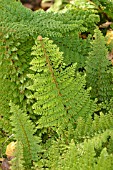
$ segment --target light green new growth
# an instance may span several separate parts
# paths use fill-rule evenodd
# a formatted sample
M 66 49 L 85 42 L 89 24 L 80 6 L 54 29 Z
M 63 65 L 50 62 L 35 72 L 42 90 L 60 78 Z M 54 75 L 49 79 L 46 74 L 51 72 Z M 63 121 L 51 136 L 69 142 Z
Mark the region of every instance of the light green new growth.
M 113 131 L 113 130 L 109 131 L 104 132 L 106 133 L 100 134 L 91 139 L 87 140 L 86 140 L 82 143 L 80 143 L 76 145 L 72 142 L 70 143 L 68 151 L 62 155 L 62 159 L 60 158 L 59 160 L 60 162 L 56 168 L 56 170 L 76 170 L 74 169 L 79 170 L 81 169 L 86 170 L 96 170 L 101 167 L 102 170 L 108 169 L 111 170 L 113 165 L 113 157 L 111 153 L 110 155 L 107 151 L 106 147 L 102 148 L 102 144 L 106 143 L 109 136 L 110 134 L 112 137 Z
M 66 67 L 62 60 L 63 60 L 62 54 L 63 53 L 59 52 L 59 48 L 55 45 L 54 45 L 52 41 L 46 38 L 41 38 L 41 41 L 40 39 L 40 35 L 37 40 L 35 42 L 36 46 L 33 46 L 32 50 L 33 59 L 30 64 L 32 65 L 31 68 L 34 72 L 33 74 L 29 74 L 28 77 L 32 79 L 32 85 L 28 87 L 28 89 L 33 91 L 32 95 L 28 97 L 36 101 L 33 105 L 32 107 L 36 115 L 40 115 L 40 118 L 37 123 L 38 124 L 38 128 L 49 127 L 57 127 L 60 131 L 60 129 L 64 129 L 75 124 L 78 117 L 81 116 L 85 118 L 85 119 L 94 112 L 96 106 L 94 102 L 90 100 L 89 89 L 85 90 L 84 88 L 85 84 L 85 76 L 81 76 L 80 74 L 75 72 L 75 65 L 68 67 Z

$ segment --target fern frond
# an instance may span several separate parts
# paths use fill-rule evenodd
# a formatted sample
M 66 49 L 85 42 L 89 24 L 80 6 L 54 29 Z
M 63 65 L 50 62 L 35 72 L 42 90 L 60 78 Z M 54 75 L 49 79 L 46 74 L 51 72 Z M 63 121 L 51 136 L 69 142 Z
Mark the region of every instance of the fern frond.
M 2 23 L 3 21 L 6 25 L 6 23 L 10 26 L 11 22 L 14 26 L 17 24 L 24 25 L 25 27 L 27 26 L 32 35 L 40 34 L 44 36 L 55 37 L 62 37 L 63 34 L 66 34 L 75 30 L 79 28 L 78 23 L 79 22 L 72 19 L 73 21 L 71 24 L 68 20 L 68 22 L 62 19 L 65 18 L 65 17 L 62 18 L 63 15 L 64 14 L 56 14 L 53 12 L 47 13 L 41 10 L 37 11 L 38 12 L 33 12 L 23 6 L 22 5 L 20 2 L 12 2 L 8 0 L 4 0 L 4 3 L 1 2 L 0 6 L 1 6 L 0 12 L 3 16 L 3 19 L 1 19 L 1 24 L 0 24 L 3 28 Z M 68 15 L 68 13 L 66 13 L 66 17 Z M 20 31 L 20 35 L 22 34 Z M 84 28 L 83 25 L 82 28 Z M 24 33 L 26 34 L 25 31 Z
M 32 122 L 30 121 L 28 116 L 20 109 L 19 110 L 19 106 L 15 105 L 12 102 L 11 105 L 11 111 L 13 114 L 11 117 L 11 123 L 13 127 L 13 130 L 15 135 L 15 139 L 21 143 L 23 148 L 23 158 L 24 158 L 23 160 L 25 161 L 25 165 L 24 166 L 29 169 L 32 165 L 32 161 L 37 161 L 38 159 L 38 154 L 36 153 L 40 152 L 40 148 L 38 144 L 36 143 L 39 143 L 39 139 L 34 137 L 33 135 L 35 131 L 34 130 L 34 126 Z
M 26 170 L 24 168 L 24 164 L 25 164 L 23 160 L 23 150 L 22 145 L 20 141 L 18 141 L 17 140 L 15 149 L 14 153 L 14 157 L 11 162 L 11 170 Z
M 112 79 L 112 75 L 113 74 L 109 73 L 109 68 L 111 64 L 109 60 L 107 58 L 107 49 L 105 45 L 105 41 L 104 37 L 103 37 L 101 32 L 97 29 L 95 31 L 95 39 L 92 43 L 92 50 L 89 54 L 89 57 L 87 58 L 86 65 L 86 79 L 87 85 L 88 87 L 92 87 L 91 94 L 92 98 L 96 98 L 97 97 L 99 101 L 105 101 L 105 100 L 109 101 L 112 96 L 113 98 L 113 88 Z
M 106 114 L 100 113 L 100 116 L 96 115 L 95 113 L 94 118 L 94 119 L 90 116 L 88 117 L 86 121 L 82 118 L 80 116 L 77 122 L 77 126 L 74 133 L 75 139 L 77 141 L 84 140 L 84 138 L 90 138 L 96 134 L 99 134 L 107 130 L 108 129 L 112 129 L 113 125 L 113 113 L 109 112 L 111 113 Z
M 27 109 L 31 114 L 31 108 L 27 105 L 26 100 L 27 96 L 30 92 L 25 88 L 29 83 L 25 73 L 29 73 L 28 71 L 29 63 L 32 58 L 31 53 L 31 49 L 34 43 L 34 39 L 35 39 L 37 35 L 42 34 L 40 35 L 51 37 L 55 39 L 59 37 L 61 38 L 67 36 L 68 38 L 70 34 L 76 35 L 74 34 L 78 34 L 79 30 L 84 31 L 86 29 L 82 25 L 82 21 L 75 21 L 67 11 L 65 14 L 56 14 L 52 12 L 48 13 L 41 11 L 33 12 L 26 8 L 19 2 L 7 0 L 3 0 L 5 1 L 0 1 L 0 28 L 0 32 L 1 32 L 0 36 L 1 40 L 0 43 L 1 47 L 0 68 L 0 77 L 1 93 L 0 104 L 3 104 L 0 108 L 0 112 L 1 112 L 3 116 L 9 113 L 9 101 L 12 100 L 18 105 Z M 73 49 L 65 46 L 67 49 L 66 55 Z M 74 53 L 69 55 L 73 57 Z M 68 14 L 70 18 L 68 20 Z M 32 113 L 30 117 L 33 117 Z M 74 60 L 74 62 L 76 61 L 78 60 Z M 4 76 L 4 80 L 2 79 Z M 71 23 L 70 21 L 71 18 Z
M 38 128 L 49 127 L 53 126 L 65 128 L 68 124 L 74 124 L 79 116 L 81 116 L 85 118 L 89 115 L 86 114 L 92 114 L 95 109 L 95 104 L 96 103 L 91 100 L 90 101 L 89 89 L 87 90 L 84 89 L 85 83 L 85 76 L 81 76 L 80 74 L 75 74 L 75 65 L 66 68 L 65 65 L 62 60 L 63 60 L 62 54 L 59 50 L 57 46 L 53 44 L 53 42 L 47 38 L 42 38 L 38 37 L 38 41 L 37 39 L 35 43 L 36 45 L 32 48 L 33 50 L 32 55 L 34 56 L 33 60 L 31 62 L 31 68 L 34 72 L 33 74 L 29 74 L 28 76 L 33 82 L 33 84 L 27 88 L 33 91 L 33 94 L 28 98 L 32 98 L 36 101 L 33 105 L 32 107 L 34 111 L 34 113 L 41 116 L 38 122 L 37 121 L 38 127 Z
M 58 144 L 52 144 L 54 145 L 49 148 L 50 154 L 47 150 L 48 154 L 51 155 L 55 147 L 56 152 L 54 152 L 54 157 L 56 156 L 57 159 L 53 161 L 50 156 L 50 160 L 48 160 L 47 165 L 51 170 L 54 168 L 56 170 L 81 170 L 79 169 L 86 170 L 96 170 L 101 167 L 102 170 L 108 169 L 111 170 L 113 165 L 113 155 L 108 153 L 108 151 L 106 147 L 104 147 L 104 145 L 108 140 L 109 136 L 112 136 L 113 134 L 113 130 L 106 130 L 105 132 L 98 135 L 95 135 L 93 138 L 89 139 L 85 139 L 84 142 L 83 142 L 76 144 L 75 144 L 73 140 L 70 143 L 64 150 L 62 154 L 62 151 L 58 148 L 55 146 Z M 58 157 L 58 152 L 59 154 L 59 160 Z M 58 140 L 57 142 L 54 143 L 58 143 Z
M 104 133 L 100 135 L 100 134 L 89 140 L 85 140 L 84 142 L 74 146 L 74 143 L 69 146 L 71 146 L 68 153 L 67 151 L 68 158 L 65 160 L 66 156 L 64 153 L 64 161 L 63 159 L 64 165 L 63 170 L 65 170 L 67 166 L 68 168 L 66 169 L 70 169 L 72 170 L 76 169 L 79 170 L 80 168 L 84 170 L 91 169 L 89 170 L 94 170 L 101 165 L 102 170 L 107 169 L 111 170 L 112 168 L 113 162 L 113 155 L 108 153 L 106 149 L 107 148 L 102 148 L 102 144 L 106 142 L 109 135 L 111 135 L 113 133 L 112 129 L 111 131 L 107 131 Z M 100 155 L 98 155 L 98 151 L 99 149 L 101 150 L 100 153 Z M 58 169 L 60 170 L 60 168 Z M 105 162 L 107 163 L 104 163 Z

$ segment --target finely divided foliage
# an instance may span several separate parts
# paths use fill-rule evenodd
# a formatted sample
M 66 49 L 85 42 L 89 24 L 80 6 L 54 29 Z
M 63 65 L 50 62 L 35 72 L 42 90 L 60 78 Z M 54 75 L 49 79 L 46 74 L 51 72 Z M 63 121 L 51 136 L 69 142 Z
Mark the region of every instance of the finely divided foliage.
M 109 73 L 109 67 L 111 64 L 107 57 L 108 53 L 105 44 L 105 40 L 100 31 L 99 30 L 95 30 L 95 39 L 92 43 L 92 50 L 89 54 L 89 57 L 87 58 L 86 65 L 86 77 L 87 85 L 90 87 L 92 87 L 91 94 L 92 98 L 96 98 L 96 96 L 99 100 L 100 101 L 105 101 L 105 100 L 109 101 L 113 96 L 113 92 L 112 75 L 110 71 Z M 101 44 L 100 42 L 101 40 Z
M 113 68 L 111 62 L 107 59 L 108 51 L 105 38 L 95 25 L 100 21 L 97 9 L 98 5 L 105 6 L 104 0 L 98 1 L 93 0 L 90 4 L 84 0 L 82 7 L 79 1 L 74 5 L 70 5 L 63 11 L 55 13 L 53 12 L 46 12 L 39 10 L 35 12 L 23 7 L 21 3 L 14 0 L 0 0 L 0 29 L 1 46 L 0 57 L 0 124 L 1 132 L 0 136 L 2 140 L 0 142 L 1 146 L 10 134 L 14 134 L 13 140 L 16 140 L 15 158 L 12 161 L 11 170 L 22 170 L 27 169 L 42 170 L 46 169 L 51 170 L 93 170 L 104 169 L 112 170 L 113 164 Z M 109 0 L 106 4 L 107 14 L 112 18 L 113 3 Z M 86 36 L 84 38 L 84 32 Z
M 85 84 L 85 76 L 81 76 L 79 73 L 75 75 L 75 65 L 66 68 L 64 63 L 62 62 L 63 58 L 62 59 L 62 54 L 59 50 L 56 45 L 52 44 L 52 41 L 51 41 L 46 38 L 45 38 L 40 41 L 41 40 L 37 40 L 35 43 L 36 45 L 32 47 L 33 51 L 32 53 L 31 53 L 34 57 L 30 64 L 33 66 L 31 68 L 34 72 L 34 74 L 30 74 L 27 76 L 33 80 L 33 84 L 27 88 L 33 91 L 33 94 L 28 97 L 36 100 L 36 101 L 33 105 L 33 109 L 35 114 L 40 115 L 42 115 L 40 119 L 38 121 L 38 128 L 46 127 L 55 126 L 59 129 L 61 128 L 62 130 L 67 127 L 70 123 L 74 124 L 79 116 L 86 118 L 93 113 L 95 109 L 95 105 L 93 101 L 91 99 L 90 101 L 89 93 L 89 89 L 85 90 L 84 88 Z
M 40 146 L 37 144 L 40 140 L 34 136 L 33 135 L 35 131 L 35 128 L 31 121 L 30 121 L 28 116 L 26 115 L 28 114 L 23 113 L 23 111 L 17 106 L 13 104 L 11 104 L 11 112 L 13 112 L 13 116 L 12 114 L 11 119 L 12 126 L 14 126 L 13 131 L 15 135 L 15 138 L 18 142 L 17 147 L 17 153 L 20 146 L 18 145 L 21 144 L 22 144 L 23 154 L 23 158 L 25 162 L 24 166 L 29 170 L 32 165 L 32 161 L 37 161 L 38 159 L 37 152 L 40 152 Z M 17 155 L 18 158 L 16 159 L 19 159 L 19 155 Z M 20 157 L 22 156 L 20 152 Z

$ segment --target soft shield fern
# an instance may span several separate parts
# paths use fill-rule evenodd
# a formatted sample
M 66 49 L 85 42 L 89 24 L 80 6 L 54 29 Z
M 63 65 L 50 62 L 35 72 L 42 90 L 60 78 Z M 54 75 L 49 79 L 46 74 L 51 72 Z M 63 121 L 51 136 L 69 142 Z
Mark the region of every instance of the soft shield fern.
M 103 101 L 107 100 L 109 101 L 112 96 L 113 98 L 113 92 L 112 75 L 110 71 L 109 73 L 109 68 L 111 64 L 107 57 L 107 49 L 105 45 L 105 41 L 104 37 L 103 37 L 101 32 L 97 29 L 95 31 L 95 36 L 94 34 L 95 39 L 92 43 L 92 50 L 89 54 L 89 57 L 87 58 L 86 65 L 86 77 L 87 85 L 88 87 L 92 87 L 91 94 L 92 98 L 96 98 L 97 97 L 99 101 Z
M 96 134 L 99 134 L 107 130 L 108 129 L 112 129 L 113 127 L 113 113 L 111 112 L 105 114 L 104 115 L 101 111 L 100 116 L 96 114 L 95 114 L 93 119 L 92 116 L 89 116 L 86 121 L 81 117 L 79 117 L 79 119 L 77 121 L 77 126 L 74 132 L 74 134 L 76 142 L 84 140 L 84 138 L 90 138 Z
M 60 158 L 58 163 L 57 164 L 56 170 L 81 170 L 98 170 L 101 166 L 101 170 L 106 170 L 104 169 L 112 170 L 113 162 L 113 155 L 108 153 L 108 152 L 106 148 L 107 147 L 103 147 L 102 149 L 102 145 L 107 142 L 107 138 L 110 136 L 108 135 L 112 136 L 113 132 L 113 130 L 109 131 L 109 130 L 103 133 L 93 137 L 94 138 L 88 139 L 84 139 L 86 140 L 82 143 L 76 144 L 72 141 L 69 145 L 69 149 L 65 152 L 64 153 Z
M 13 113 L 11 117 L 11 123 L 14 128 L 13 127 L 13 131 L 15 135 L 15 138 L 19 143 L 20 141 L 19 145 L 22 144 L 23 152 L 23 159 L 25 162 L 24 166 L 28 169 L 30 169 L 32 165 L 33 160 L 34 161 L 37 161 L 38 159 L 38 154 L 36 153 L 40 152 L 40 146 L 38 145 L 39 141 L 39 139 L 34 136 L 33 135 L 35 131 L 34 130 L 34 126 L 30 120 L 29 119 L 27 115 L 28 114 L 25 114 L 20 108 L 19 110 L 19 106 L 15 105 L 12 102 L 11 105 L 11 112 Z M 17 146 L 17 149 L 20 147 L 21 146 Z M 19 160 L 21 158 L 16 158 Z M 16 153 L 17 155 L 18 151 Z M 20 156 L 21 157 L 21 153 Z
M 29 63 L 32 58 L 31 53 L 31 49 L 34 43 L 34 39 L 40 34 L 44 37 L 49 37 L 55 41 L 60 48 L 64 53 L 65 59 L 66 64 L 75 63 L 73 62 L 78 62 L 77 68 L 83 67 L 85 62 L 86 58 L 88 52 L 90 39 L 86 40 L 86 41 L 79 38 L 79 33 L 83 32 L 87 30 L 86 25 L 84 27 L 84 20 L 79 16 L 84 15 L 89 16 L 89 14 L 76 12 L 74 15 L 75 11 L 66 11 L 65 13 L 61 13 L 47 12 L 40 10 L 34 12 L 24 7 L 21 3 L 14 0 L 5 0 L 0 2 L 0 35 L 1 41 L 0 40 L 1 49 L 0 54 L 1 52 L 0 59 L 0 112 L 2 116 L 2 119 L 0 127 L 5 133 L 5 135 L 8 130 L 8 134 L 10 132 L 9 121 L 8 117 L 10 117 L 9 108 L 9 103 L 11 99 L 16 105 L 18 105 L 25 110 L 29 111 L 30 116 L 33 121 L 37 118 L 32 114 L 32 110 L 28 103 L 26 103 L 26 98 L 30 92 L 26 88 L 29 84 L 28 78 L 27 78 L 26 74 L 29 74 Z M 95 28 L 95 23 L 97 23 L 99 19 L 97 15 L 97 16 L 93 24 Z M 80 54 L 82 50 L 83 55 Z M 5 121 L 6 126 L 3 125 Z
M 53 127 L 58 130 L 62 130 L 73 125 L 76 124 L 76 121 L 79 116 L 81 116 L 85 118 L 89 115 L 93 113 L 95 109 L 95 102 L 91 100 L 90 101 L 89 89 L 85 90 L 84 88 L 85 84 L 85 76 L 81 76 L 81 75 L 76 73 L 75 70 L 75 65 L 68 67 L 66 67 L 62 60 L 63 60 L 62 54 L 57 46 L 53 44 L 53 42 L 47 38 L 42 38 L 40 35 L 37 40 L 36 39 L 35 44 L 32 49 L 32 54 L 34 57 L 30 64 L 31 64 L 31 68 L 34 72 L 33 74 L 29 74 L 28 76 L 32 81 L 32 85 L 27 88 L 31 90 L 33 94 L 28 97 L 34 100 L 36 100 L 35 101 L 32 107 L 34 111 L 34 115 L 35 114 L 40 116 L 40 118 L 37 122 L 38 126 L 38 128 L 49 127 Z
M 22 145 L 20 141 L 18 141 L 17 140 L 15 149 L 14 153 L 14 157 L 11 161 L 11 170 L 25 170 L 24 167 L 25 162 L 23 160 L 23 150 Z
M 101 168 L 102 170 L 109 169 L 107 170 L 112 170 L 113 164 L 113 155 L 111 152 L 110 154 L 107 147 L 106 147 L 110 142 L 107 140 L 111 137 L 113 140 L 113 130 L 108 129 L 103 132 L 104 133 L 96 134 L 88 140 L 87 137 L 84 137 L 84 141 L 83 142 L 79 141 L 76 144 L 73 139 L 72 139 L 68 145 L 64 144 L 64 141 L 61 139 L 55 140 L 57 141 L 52 141 L 50 146 L 47 149 L 45 153 L 45 157 L 43 157 L 47 160 L 43 159 L 44 166 L 48 167 L 49 170 L 81 170 L 98 170 Z

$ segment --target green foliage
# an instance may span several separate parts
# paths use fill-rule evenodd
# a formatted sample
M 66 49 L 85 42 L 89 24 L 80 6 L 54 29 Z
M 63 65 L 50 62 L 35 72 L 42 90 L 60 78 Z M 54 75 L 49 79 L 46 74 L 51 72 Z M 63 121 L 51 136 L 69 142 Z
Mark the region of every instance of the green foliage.
M 111 0 L 106 0 L 108 1 L 102 0 L 92 0 L 92 1 L 98 8 L 100 13 L 101 13 L 103 19 L 105 15 L 107 20 L 108 18 L 109 20 L 109 18 L 113 20 L 113 1 Z
M 94 35 L 95 39 L 92 43 L 92 51 L 89 53 L 89 57 L 87 58 L 86 67 L 86 77 L 87 85 L 88 87 L 92 87 L 91 94 L 92 98 L 96 98 L 97 97 L 99 101 L 105 101 L 105 100 L 109 101 L 112 96 L 113 98 L 113 92 L 112 75 L 110 71 L 109 73 L 109 68 L 111 64 L 107 57 L 108 53 L 107 54 L 107 49 L 105 45 L 105 41 L 104 38 L 101 33 L 97 28 Z
M 60 40 L 65 35 L 69 36 L 70 33 L 79 28 L 78 21 L 74 21 L 70 23 L 69 19 L 67 23 L 68 13 L 66 13 L 65 21 L 63 17 L 62 19 L 63 14 L 46 13 L 43 11 L 33 12 L 23 7 L 21 3 L 13 1 L 7 0 L 3 1 L 5 2 L 0 1 L 0 14 L 2 17 L 0 18 L 1 42 L 1 47 L 0 70 L 0 82 L 1 86 L 0 89 L 1 91 L 0 96 L 1 94 L 0 102 L 1 106 L 0 108 L 0 112 L 4 118 L 5 122 L 7 122 L 5 127 L 3 127 L 3 121 L 1 125 L 1 126 L 5 131 L 9 128 L 8 125 L 9 110 L 9 108 L 8 104 L 10 99 L 13 99 L 13 102 L 20 105 L 26 109 L 26 107 L 28 111 L 30 108 L 29 107 L 26 102 L 26 96 L 28 95 L 29 91 L 24 88 L 29 84 L 28 80 L 26 76 L 26 73 L 28 73 L 29 63 L 30 62 L 32 58 L 31 53 L 31 49 L 34 43 L 34 39 L 36 35 L 40 34 L 44 36 L 55 37 Z M 30 110 L 30 114 L 32 111 Z M 61 37 L 60 39 L 58 38 Z
M 100 136 L 95 136 L 94 138 L 86 140 L 82 143 L 75 145 L 76 144 L 72 141 L 69 146 L 68 150 L 62 154 L 56 167 L 56 170 L 58 169 L 58 170 L 62 169 L 63 170 L 72 170 L 77 169 L 77 170 L 81 169 L 85 170 L 89 169 L 90 170 L 96 170 L 100 168 L 100 166 L 102 170 L 107 169 L 111 170 L 113 165 L 113 158 L 112 154 L 108 154 L 106 147 L 102 148 L 103 143 L 105 143 L 106 142 L 109 135 L 113 134 L 113 133 L 112 129 L 111 131 L 106 131 L 105 133 L 98 135 Z M 99 150 L 99 155 L 98 153 Z
M 113 125 L 113 120 L 112 122 L 113 117 L 113 113 L 109 112 L 111 113 L 106 114 L 100 113 L 100 115 L 97 115 L 95 114 L 93 119 L 90 115 L 86 121 L 81 117 L 80 116 L 77 122 L 77 126 L 76 129 L 74 133 L 76 143 L 78 141 L 83 141 L 85 137 L 86 138 L 90 138 L 96 134 L 99 134 L 107 130 L 108 129 L 112 129 Z M 84 132 L 83 130 L 84 128 Z
M 96 28 L 96 24 L 100 21 L 97 12 L 97 10 L 93 9 L 89 8 L 91 7 L 83 8 L 78 7 L 80 6 L 71 5 L 69 6 L 67 6 L 67 7 L 62 14 L 62 19 L 63 17 L 64 22 L 74 23 L 76 20 L 78 27 L 72 33 L 68 35 L 64 34 L 62 38 L 56 39 L 55 38 L 55 42 L 60 48 L 60 50 L 64 52 L 64 61 L 66 64 L 75 63 L 77 62 L 78 66 L 76 67 L 81 68 L 85 66 L 85 62 L 89 51 L 90 51 L 90 44 L 91 38 L 95 28 Z M 85 32 L 87 35 L 90 33 L 90 36 L 87 36 L 85 38 L 82 38 Z M 79 1 L 79 5 L 81 4 Z
M 18 150 L 21 146 L 22 143 L 23 153 L 23 159 L 25 162 L 24 166 L 28 169 L 30 169 L 32 165 L 32 161 L 36 161 L 38 160 L 37 151 L 39 154 L 40 150 L 40 146 L 37 144 L 41 141 L 39 139 L 34 136 L 33 136 L 35 132 L 35 128 L 31 121 L 29 119 L 28 115 L 23 112 L 19 107 L 11 103 L 11 112 L 14 114 L 11 117 L 11 123 L 13 127 L 13 131 L 15 136 L 15 139 L 19 142 L 21 143 L 17 144 L 17 153 L 16 151 L 18 161 L 20 161 L 21 157 L 21 152 L 19 156 L 18 154 L 19 150 Z
M 92 137 L 90 139 L 84 138 L 84 140 L 85 141 L 81 142 L 80 141 L 75 144 L 76 143 L 72 140 L 67 146 L 62 139 L 58 139 L 57 141 L 52 141 L 50 145 L 46 149 L 45 153 L 43 157 L 42 165 L 39 168 L 38 164 L 37 167 L 41 170 L 45 168 L 41 168 L 43 164 L 43 167 L 49 167 L 44 169 L 46 169 L 53 170 L 51 169 L 58 170 L 73 170 L 77 169 L 78 170 L 80 169 L 85 170 L 89 169 L 90 170 L 96 170 L 100 168 L 100 166 L 102 170 L 107 169 L 111 170 L 113 165 L 113 156 L 111 151 L 109 154 L 109 149 L 105 146 L 112 146 L 112 143 L 108 142 L 108 138 L 111 138 L 113 141 L 113 131 L 112 129 L 110 130 L 108 129 L 102 133 L 98 134 L 96 134 Z
M 31 92 L 25 88 L 31 83 L 27 78 L 26 74 L 30 73 L 29 64 L 32 59 L 31 53 L 31 49 L 34 43 L 34 40 L 39 34 L 45 37 L 45 36 L 50 38 L 58 45 L 60 49 L 64 54 L 64 63 L 69 64 L 77 62 L 77 69 L 81 68 L 85 66 L 85 62 L 89 51 L 90 51 L 90 44 L 91 38 L 83 39 L 78 36 L 88 29 L 89 31 L 94 28 L 99 19 L 98 15 L 96 15 L 95 11 L 87 11 L 82 10 L 80 13 L 78 10 L 67 10 L 63 13 L 45 12 L 40 10 L 33 13 L 33 12 L 28 9 L 24 8 L 20 2 L 13 1 L 7 0 L 2 1 L 4 2 L 0 1 L 0 14 L 2 17 L 0 18 L 1 44 L 0 72 L 0 85 L 1 83 L 0 90 L 1 90 L 0 97 L 0 112 L 3 118 L 0 127 L 5 133 L 10 131 L 9 121 L 8 117 L 10 116 L 9 109 L 9 101 L 12 99 L 14 103 L 18 105 L 29 112 L 30 112 L 30 117 L 35 121 L 36 117 L 32 114 L 32 110 L 27 101 L 27 97 Z M 93 21 L 89 23 L 91 17 Z M 91 16 L 94 15 L 94 20 Z M 86 20 L 82 17 L 85 16 Z M 92 26 L 88 28 L 90 24 Z
M 17 140 L 15 149 L 14 153 L 14 157 L 11 162 L 11 170 L 25 170 L 23 165 L 25 164 L 23 160 L 23 150 L 22 145 L 20 141 L 18 141 Z
M 59 12 L 45 12 L 41 10 L 35 12 L 23 7 L 21 3 L 14 0 L 5 0 L 0 2 L 0 34 L 1 41 L 0 61 L 0 126 L 1 132 L 0 137 L 3 139 L 0 141 L 1 145 L 9 135 L 13 132 L 17 143 L 15 153 L 15 157 L 12 161 L 12 170 L 18 169 L 19 170 L 26 169 L 45 170 L 43 169 L 54 170 L 76 170 L 74 169 L 90 170 L 105 169 L 112 170 L 113 164 L 113 87 L 113 68 L 111 62 L 107 59 L 108 50 L 112 50 L 112 46 L 107 47 L 105 39 L 101 32 L 96 28 L 100 21 L 100 18 L 105 11 L 112 21 L 112 2 L 106 2 L 106 10 L 104 1 L 92 1 L 81 0 L 69 5 L 64 9 Z M 38 139 L 37 136 L 41 136 L 41 140 Z M 11 107 L 8 105 L 12 100 Z
M 52 41 L 45 38 L 40 40 L 38 36 L 38 41 L 35 41 L 36 46 L 33 46 L 32 50 L 33 59 L 30 64 L 32 65 L 31 68 L 34 72 L 33 74 L 29 74 L 28 77 L 32 79 L 32 85 L 27 88 L 32 91 L 33 91 L 29 98 L 33 99 L 36 101 L 33 105 L 32 107 L 36 115 L 40 115 L 41 116 L 37 123 L 38 124 L 38 128 L 48 127 L 52 127 L 56 131 L 55 127 L 57 127 L 59 131 L 63 130 L 67 128 L 73 127 L 76 122 L 77 118 L 80 116 L 85 118 L 85 119 L 95 111 L 96 106 L 93 101 L 90 100 L 89 93 L 89 89 L 85 90 L 84 88 L 85 84 L 85 77 L 75 73 L 75 65 L 66 68 L 64 63 L 62 62 L 63 58 L 62 59 L 62 54 L 59 50 L 56 45 L 52 44 Z

